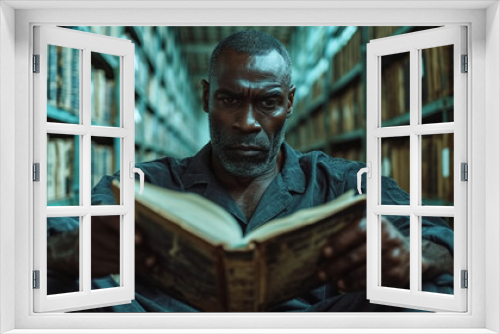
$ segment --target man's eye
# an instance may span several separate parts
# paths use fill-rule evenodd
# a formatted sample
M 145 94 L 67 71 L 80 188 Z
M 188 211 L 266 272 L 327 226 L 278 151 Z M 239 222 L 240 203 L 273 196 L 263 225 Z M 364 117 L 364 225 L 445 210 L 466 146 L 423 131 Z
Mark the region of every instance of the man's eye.
M 262 101 L 262 103 L 263 107 L 268 108 L 274 108 L 278 105 L 278 101 L 275 99 L 266 99 Z
M 225 104 L 234 104 L 238 102 L 239 101 L 235 98 L 229 97 L 225 97 L 221 99 Z

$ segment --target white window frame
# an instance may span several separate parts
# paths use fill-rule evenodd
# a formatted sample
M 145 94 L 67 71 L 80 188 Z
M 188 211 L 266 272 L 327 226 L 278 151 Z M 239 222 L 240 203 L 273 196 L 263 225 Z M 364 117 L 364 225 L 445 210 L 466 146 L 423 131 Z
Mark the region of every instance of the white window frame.
M 489 333 L 500 332 L 500 292 L 499 281 L 500 261 L 494 256 L 488 256 L 484 262 L 485 254 L 500 254 L 500 224 L 500 176 L 497 170 L 500 163 L 499 109 L 500 73 L 500 12 L 497 1 L 425 2 L 354 2 L 344 1 L 320 2 L 302 1 L 248 2 L 170 2 L 95 2 L 5 1 L 0 4 L 0 70 L 0 217 L 0 332 L 35 333 L 42 328 L 63 329 L 64 334 L 78 328 L 88 328 L 97 333 L 116 328 L 126 329 L 130 334 L 142 321 L 144 328 L 161 329 L 167 327 L 163 332 L 182 332 L 177 328 L 190 328 L 194 332 L 236 332 L 235 328 L 253 328 L 252 332 L 269 333 L 340 332 L 344 329 L 356 327 L 349 333 L 394 332 L 448 333 L 460 330 L 465 333 Z M 79 25 L 366 25 L 428 25 L 463 24 L 468 26 L 470 65 L 468 107 L 469 158 L 469 176 L 471 181 L 468 196 L 471 200 L 468 212 L 470 225 L 468 232 L 472 240 L 468 247 L 469 259 L 469 309 L 468 313 L 406 314 L 194 314 L 102 314 L 96 315 L 56 314 L 33 314 L 31 276 L 32 260 L 26 261 L 32 249 L 32 184 L 30 180 L 32 149 L 32 106 L 26 96 L 32 96 L 30 69 L 32 37 L 32 26 L 36 24 Z M 112 10 L 114 6 L 147 7 L 151 10 L 119 9 Z M 61 10 L 62 5 L 77 8 Z M 395 5 L 403 9 L 390 9 Z
M 466 27 L 458 25 L 451 25 L 413 33 L 372 40 L 367 46 L 367 163 L 370 168 L 371 177 L 367 179 L 367 298 L 373 303 L 398 306 L 426 310 L 443 310 L 463 312 L 467 309 L 467 290 L 461 287 L 461 270 L 467 270 L 467 238 L 466 234 L 467 222 L 467 182 L 461 182 L 460 164 L 467 162 L 466 144 L 467 140 L 466 124 L 467 106 L 467 73 L 461 73 L 461 56 L 467 53 Z M 453 294 L 436 294 L 422 291 L 422 244 L 422 220 L 423 216 L 442 217 L 454 217 Z M 453 45 L 453 81 L 454 117 L 453 122 L 428 124 L 422 123 L 422 50 L 446 45 Z M 454 159 L 451 163 L 455 170 L 454 177 L 448 181 L 454 183 L 454 200 L 452 206 L 422 206 L 422 163 L 427 157 L 422 154 L 422 135 L 438 135 L 451 132 L 454 139 Z M 408 216 L 410 221 L 409 230 L 410 257 L 409 266 L 409 288 L 404 290 L 381 285 L 381 275 L 383 266 L 380 222 L 383 215 Z M 409 105 L 409 125 L 382 127 L 381 99 L 382 84 L 382 57 L 406 52 L 409 56 Z M 382 140 L 393 137 L 405 137 L 409 139 L 409 177 L 410 181 L 409 196 L 410 200 L 407 205 L 382 205 L 381 164 Z
M 69 311 L 128 303 L 134 298 L 135 281 L 134 264 L 134 218 L 135 214 L 134 195 L 134 180 L 130 173 L 135 163 L 134 84 L 134 44 L 126 40 L 56 27 L 36 26 L 34 30 L 34 53 L 39 55 L 39 73 L 33 75 L 34 87 L 34 162 L 39 163 L 39 182 L 34 183 L 34 218 L 33 222 L 34 238 L 34 269 L 39 271 L 39 288 L 34 290 L 34 312 Z M 48 77 L 47 48 L 50 44 L 79 50 L 80 72 L 80 93 L 79 124 L 52 123 L 47 121 L 47 81 Z M 47 295 L 47 217 L 70 217 L 79 215 L 79 291 L 52 295 Z M 79 182 L 80 194 L 80 203 L 76 206 L 47 206 L 47 134 L 67 134 L 80 136 Z M 92 216 L 120 216 L 119 243 L 120 283 L 118 287 L 95 290 L 91 289 L 91 238 Z M 119 60 L 120 99 L 119 126 L 94 126 L 91 122 L 91 52 L 117 56 Z M 120 142 L 120 199 L 118 205 L 91 206 L 91 140 L 96 137 L 118 138 Z

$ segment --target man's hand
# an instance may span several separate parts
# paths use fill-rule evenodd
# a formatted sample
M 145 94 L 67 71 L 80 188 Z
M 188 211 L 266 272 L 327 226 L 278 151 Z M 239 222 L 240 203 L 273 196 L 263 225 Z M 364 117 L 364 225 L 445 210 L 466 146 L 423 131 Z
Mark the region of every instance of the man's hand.
M 366 220 L 364 219 L 359 222 L 348 226 L 333 237 L 330 244 L 323 249 L 323 253 L 326 263 L 318 273 L 321 280 L 331 282 L 344 292 L 360 291 L 366 289 Z M 388 287 L 405 288 L 409 287 L 410 246 L 409 239 L 403 235 L 387 220 L 382 219 L 381 223 L 382 265 L 382 286 Z M 425 240 L 422 244 L 423 255 L 422 260 L 422 275 L 425 280 L 444 272 L 452 273 L 453 265 L 453 260 L 448 250 L 441 246 Z
M 91 223 L 91 277 L 100 277 L 112 274 L 118 274 L 120 271 L 120 220 L 119 216 L 93 216 Z M 47 265 L 49 269 L 64 273 L 76 278 L 79 272 L 79 230 L 62 233 L 48 238 Z M 151 268 L 155 263 L 155 258 L 149 251 L 143 235 L 140 231 L 136 229 L 135 237 L 136 255 L 136 261 L 141 261 L 140 265 L 144 268 Z M 136 262 L 136 266 L 140 264 Z

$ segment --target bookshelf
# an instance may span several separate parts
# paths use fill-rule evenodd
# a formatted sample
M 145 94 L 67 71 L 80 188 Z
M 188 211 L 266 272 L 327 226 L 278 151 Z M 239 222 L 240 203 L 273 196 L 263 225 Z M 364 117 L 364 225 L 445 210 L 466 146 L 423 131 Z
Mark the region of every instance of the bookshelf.
M 164 156 L 171 156 L 180 158 L 195 154 L 208 140 L 208 125 L 201 106 L 201 92 L 193 87 L 183 55 L 178 32 L 175 27 L 136 26 L 132 27 L 112 26 L 79 26 L 67 28 L 131 40 L 135 45 L 135 133 L 136 162 L 148 161 Z M 49 57 L 47 121 L 76 124 L 80 123 L 79 106 L 79 57 L 77 50 L 55 47 L 48 50 Z M 79 138 L 55 137 L 50 139 L 51 147 L 48 151 L 48 161 L 54 161 L 48 183 L 48 205 L 79 205 L 79 179 L 78 174 Z M 119 58 L 112 55 L 92 53 L 92 125 L 103 126 L 116 126 L 121 123 L 119 117 L 120 65 Z M 111 174 L 119 169 L 120 140 L 111 138 L 92 138 L 92 185 L 96 184 L 102 176 Z M 58 180 L 58 176 L 65 165 L 73 167 L 71 171 L 64 170 L 65 180 Z
M 321 150 L 330 155 L 364 162 L 366 155 L 366 43 L 370 40 L 434 27 L 341 27 L 314 26 L 294 28 L 288 45 L 293 62 L 293 81 L 297 88 L 295 99 L 294 116 L 288 121 L 287 140 L 293 147 L 302 151 Z M 163 156 L 184 157 L 196 153 L 209 139 L 207 122 L 201 107 L 201 95 L 199 89 L 195 89 L 189 75 L 177 27 L 126 27 L 114 26 L 94 27 L 70 27 L 79 30 L 131 40 L 135 43 L 135 98 L 136 162 L 147 161 Z M 438 50 L 425 50 L 422 65 L 424 69 L 422 96 L 422 123 L 453 122 L 453 108 L 452 67 L 448 61 L 451 55 L 450 50 L 445 48 Z M 396 87 L 401 87 L 396 94 L 385 94 L 386 104 L 398 107 L 383 108 L 382 126 L 396 126 L 409 124 L 407 76 L 404 68 L 407 64 L 404 57 L 397 55 L 383 64 L 383 70 L 389 83 Z M 92 54 L 92 62 L 96 85 L 115 92 L 119 92 L 119 61 L 112 55 Z M 77 100 L 61 99 L 58 86 L 51 85 L 48 93 L 58 98 L 48 105 L 47 116 L 51 122 L 79 123 L 78 111 L 74 112 Z M 96 143 L 99 159 L 109 161 L 94 169 L 109 174 L 118 169 L 119 141 L 111 139 Z M 112 126 L 119 123 L 118 115 L 119 105 L 99 109 L 112 109 L 111 113 L 92 116 L 99 121 L 95 124 Z M 433 149 L 431 166 L 444 166 L 448 176 L 454 172 L 443 161 L 444 154 Z M 442 190 L 423 190 L 430 203 L 449 203 L 449 199 L 438 198 Z M 406 156 L 401 147 L 405 145 L 404 139 L 401 143 L 393 141 L 388 151 L 395 152 L 393 157 Z M 452 151 L 453 141 L 437 139 L 428 145 Z M 52 73 L 67 83 L 75 77 L 74 65 L 71 73 Z M 99 88 L 99 103 L 106 106 L 106 97 L 112 93 L 105 93 Z M 79 146 L 75 138 L 72 153 L 77 160 Z M 73 181 L 73 197 L 77 199 L 78 189 L 77 181 Z M 402 168 L 409 168 L 409 162 L 391 162 Z M 441 67 L 445 77 L 436 76 L 434 67 Z M 74 52 L 65 51 L 65 55 L 71 55 L 75 59 Z M 54 203 L 66 200 L 53 197 Z M 75 89 L 71 88 L 66 94 L 74 94 Z M 397 180 L 402 184 L 408 184 L 407 180 Z
M 292 146 L 301 151 L 320 150 L 330 155 L 357 161 L 366 161 L 366 44 L 372 39 L 381 38 L 435 27 L 297 27 L 291 43 L 290 50 L 294 65 L 293 81 L 297 88 L 295 99 L 294 115 L 289 122 L 287 132 L 287 140 Z M 422 123 L 453 122 L 453 76 L 452 49 L 447 47 L 423 50 L 422 105 Z M 437 137 L 426 138 L 423 142 L 428 153 L 428 161 L 422 165 L 422 172 L 428 181 L 423 181 L 422 192 L 423 199 L 430 205 L 453 205 L 453 191 L 448 181 L 453 178 L 453 168 L 449 152 L 453 152 L 453 139 Z M 382 74 L 390 85 L 389 93 L 382 92 L 382 126 L 397 126 L 409 124 L 409 75 L 406 69 L 408 60 L 402 55 L 396 55 L 392 58 L 382 62 Z M 409 186 L 409 177 L 407 173 L 393 172 L 399 170 L 409 170 L 409 152 L 408 137 L 400 140 L 387 141 L 384 145 L 384 151 L 391 152 L 386 163 L 391 164 L 384 170 L 404 188 Z M 443 172 L 432 172 L 436 168 Z

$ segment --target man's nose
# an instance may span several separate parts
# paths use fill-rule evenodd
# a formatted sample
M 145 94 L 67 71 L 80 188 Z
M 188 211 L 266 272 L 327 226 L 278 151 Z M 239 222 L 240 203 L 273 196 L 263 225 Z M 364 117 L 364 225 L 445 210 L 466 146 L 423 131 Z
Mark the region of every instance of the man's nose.
M 258 132 L 261 130 L 261 126 L 255 116 L 256 111 L 252 104 L 248 104 L 237 113 L 237 117 L 234 126 L 237 129 L 244 132 Z

